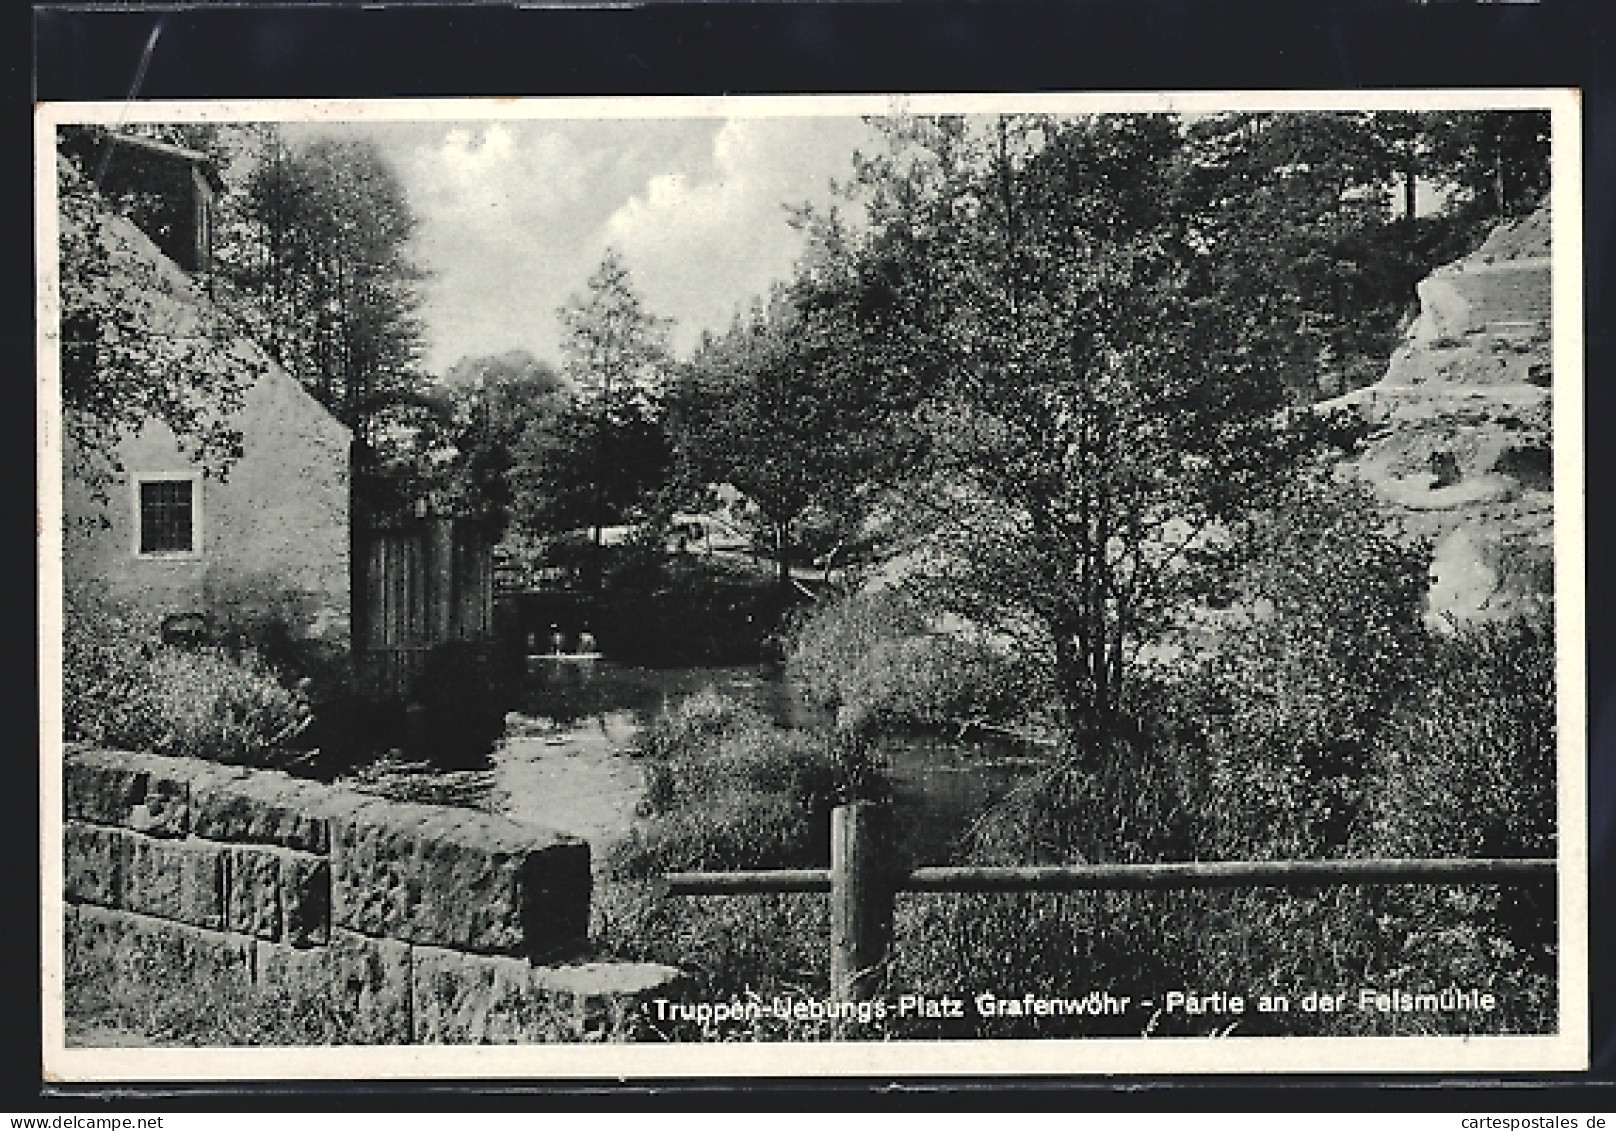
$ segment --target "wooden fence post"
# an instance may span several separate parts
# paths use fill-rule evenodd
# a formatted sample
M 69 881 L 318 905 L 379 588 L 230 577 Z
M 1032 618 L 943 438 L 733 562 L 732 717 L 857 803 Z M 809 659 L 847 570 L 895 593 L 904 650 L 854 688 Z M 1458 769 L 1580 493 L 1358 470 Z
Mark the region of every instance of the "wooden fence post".
M 892 937 L 896 884 L 892 869 L 892 813 L 887 807 L 870 802 L 857 802 L 835 808 L 831 816 L 830 917 L 831 921 L 830 987 L 833 1000 L 846 1001 L 876 997 L 882 992 Z

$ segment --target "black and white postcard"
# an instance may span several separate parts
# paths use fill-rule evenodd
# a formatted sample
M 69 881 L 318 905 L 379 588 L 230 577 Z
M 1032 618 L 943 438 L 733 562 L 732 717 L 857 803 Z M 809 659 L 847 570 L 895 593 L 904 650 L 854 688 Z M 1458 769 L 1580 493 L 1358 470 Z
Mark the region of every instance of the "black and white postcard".
M 1540 1072 L 1588 1067 L 1579 101 L 1571 90 L 41 104 L 37 109 L 44 1027 L 48 1080 L 1330 1072 Z

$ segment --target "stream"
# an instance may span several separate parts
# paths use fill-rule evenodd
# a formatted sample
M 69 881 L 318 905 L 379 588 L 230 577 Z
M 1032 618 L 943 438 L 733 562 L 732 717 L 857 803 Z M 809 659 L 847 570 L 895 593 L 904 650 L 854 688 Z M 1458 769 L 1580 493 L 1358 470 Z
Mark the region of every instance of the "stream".
M 491 754 L 491 769 L 473 773 L 452 799 L 530 824 L 569 832 L 590 841 L 601 860 L 605 848 L 628 832 L 644 790 L 643 770 L 629 752 L 636 735 L 660 714 L 692 694 L 710 689 L 751 705 L 782 727 L 808 728 L 821 721 L 785 682 L 779 665 L 658 668 L 637 667 L 606 659 L 529 657 L 520 701 L 508 720 L 507 733 Z M 948 863 L 954 843 L 988 805 L 1043 766 L 1045 751 L 1005 738 L 890 737 L 878 747 L 897 807 L 897 833 L 917 864 Z

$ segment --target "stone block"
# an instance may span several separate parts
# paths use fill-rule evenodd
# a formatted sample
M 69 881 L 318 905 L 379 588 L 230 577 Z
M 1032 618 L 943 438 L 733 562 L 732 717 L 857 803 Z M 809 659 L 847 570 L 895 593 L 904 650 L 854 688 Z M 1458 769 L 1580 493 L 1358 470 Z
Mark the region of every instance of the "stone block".
M 329 939 L 329 865 L 325 858 L 284 849 L 237 845 L 228 847 L 229 871 L 226 928 L 269 941 L 285 941 L 296 946 L 324 945 Z
M 565 966 L 535 967 L 532 973 L 534 988 L 549 996 L 555 1009 L 565 1010 L 572 1039 L 582 1041 L 627 1041 L 642 1037 L 647 1031 L 651 999 L 674 994 L 686 976 L 678 968 L 657 963 L 593 962 Z
M 282 930 L 281 886 L 281 857 L 273 850 L 242 846 L 232 846 L 225 850 L 228 856 L 228 890 L 226 926 L 229 930 L 269 941 L 279 941 Z
M 226 879 L 229 848 L 202 841 L 166 841 L 131 832 L 120 833 L 119 908 L 215 930 L 223 929 L 226 921 Z
M 411 1040 L 411 947 L 395 940 L 375 939 L 335 930 L 329 945 L 302 949 L 278 943 L 258 943 L 255 979 L 262 989 L 283 992 L 295 1002 L 325 1011 L 347 1044 L 405 1044 Z
M 244 990 L 250 985 L 254 963 L 254 940 L 131 912 L 82 905 L 66 922 L 66 948 L 70 967 L 107 974 L 114 978 L 160 990 L 180 984 L 224 990 Z
M 473 952 L 541 957 L 574 952 L 586 939 L 591 883 L 588 844 L 577 839 L 478 812 L 438 806 L 371 801 L 354 805 L 332 820 L 332 923 L 360 933 Z
M 572 1039 L 567 1009 L 557 1009 L 548 996 L 534 991 L 529 963 L 517 958 L 475 955 L 432 947 L 416 947 L 412 972 L 414 1041 L 423 1044 L 495 1044 L 564 1042 Z
M 158 837 L 185 837 L 189 828 L 189 764 L 184 760 L 128 752 L 79 747 L 67 751 L 63 763 L 65 816 L 101 825 L 127 827 Z
M 633 1039 L 640 1031 L 643 1001 L 675 984 L 682 975 L 676 968 L 646 963 L 594 963 L 565 967 L 534 967 L 522 959 L 471 954 L 431 947 L 416 947 L 412 968 L 414 1035 L 416 1043 L 461 1043 L 484 1044 L 582 1042 Z
M 150 757 L 147 763 L 148 769 L 147 788 L 144 800 L 145 812 L 141 813 L 138 808 L 131 816 L 130 827 L 154 836 L 185 837 L 190 831 L 190 804 L 191 786 L 187 775 L 189 768 L 182 759 Z
M 104 764 L 99 755 L 106 753 L 101 751 L 69 752 L 63 762 L 64 804 L 66 817 L 111 826 L 125 825 L 130 811 L 144 799 L 146 773 L 131 766 Z
M 117 830 L 70 820 L 64 823 L 64 894 L 67 901 L 94 904 L 108 908 L 118 907 L 122 858 L 121 833 Z
M 245 771 L 211 767 L 196 776 L 192 783 L 192 828 L 196 836 L 222 842 L 258 844 L 285 847 L 322 855 L 329 852 L 330 832 L 326 807 L 337 791 L 275 771 Z

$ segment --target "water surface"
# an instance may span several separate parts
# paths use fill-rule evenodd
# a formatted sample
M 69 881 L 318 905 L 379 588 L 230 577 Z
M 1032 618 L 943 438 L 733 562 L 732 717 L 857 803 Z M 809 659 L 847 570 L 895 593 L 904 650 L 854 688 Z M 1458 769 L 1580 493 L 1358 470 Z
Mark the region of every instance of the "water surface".
M 778 666 L 640 668 L 604 660 L 582 661 L 538 657 L 529 659 L 522 697 L 508 734 L 494 752 L 489 808 L 519 821 L 573 832 L 601 849 L 628 832 L 644 787 L 641 765 L 627 754 L 636 735 L 660 714 L 696 692 L 713 690 L 753 706 L 781 727 L 810 727 L 824 722 L 790 690 Z M 1041 751 L 1009 740 L 904 737 L 882 740 L 880 752 L 898 811 L 899 835 L 917 863 L 947 863 L 954 843 L 984 809 L 1042 766 Z

